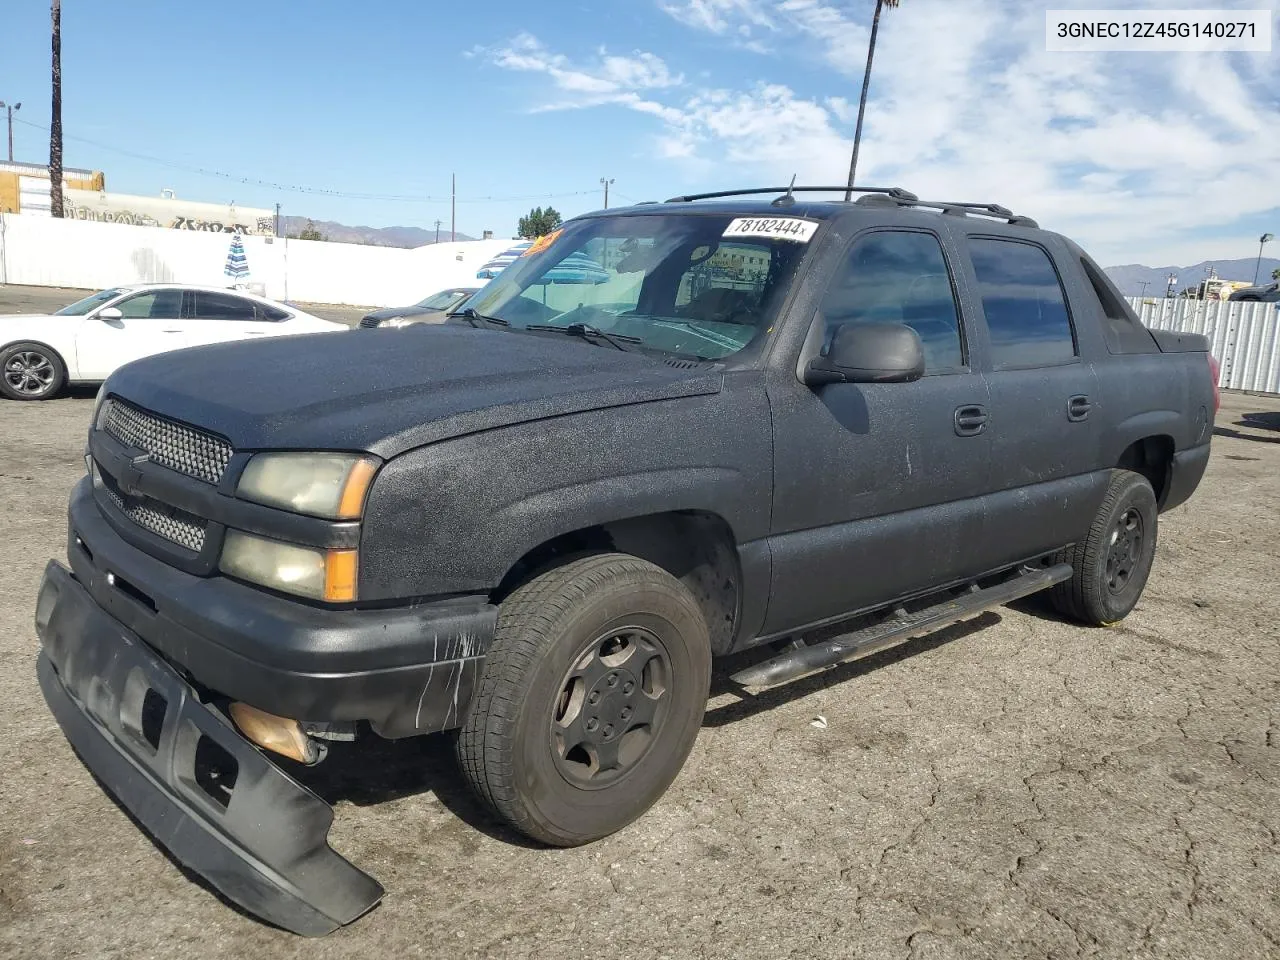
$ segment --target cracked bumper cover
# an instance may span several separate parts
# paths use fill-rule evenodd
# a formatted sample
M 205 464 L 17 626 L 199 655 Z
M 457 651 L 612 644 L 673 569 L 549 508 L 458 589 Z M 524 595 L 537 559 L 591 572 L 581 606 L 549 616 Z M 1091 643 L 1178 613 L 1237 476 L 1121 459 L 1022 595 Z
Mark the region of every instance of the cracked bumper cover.
M 106 788 L 172 855 L 246 910 L 290 931 L 316 937 L 354 920 L 381 900 L 382 886 L 330 849 L 326 839 L 333 816 L 331 807 L 272 763 L 237 732 L 222 715 L 205 706 L 175 672 L 126 629 L 100 610 L 79 584 L 62 568 L 51 564 L 40 597 L 36 621 L 44 646 L 36 668 L 46 701 L 73 747 Z M 215 755 L 222 784 L 210 790 L 209 755 Z

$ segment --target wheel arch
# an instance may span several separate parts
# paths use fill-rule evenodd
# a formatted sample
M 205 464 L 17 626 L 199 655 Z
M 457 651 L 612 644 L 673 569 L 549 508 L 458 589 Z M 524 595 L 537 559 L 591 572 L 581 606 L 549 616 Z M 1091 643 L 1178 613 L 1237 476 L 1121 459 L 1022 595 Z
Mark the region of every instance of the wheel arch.
M 68 360 L 66 352 L 48 341 L 35 337 L 26 337 L 18 336 L 0 343 L 0 355 L 13 347 L 28 344 L 48 351 L 55 356 L 62 366 L 64 374 L 64 387 L 68 384 L 76 381 L 74 374 L 78 372 Z
M 1167 434 L 1153 434 L 1133 441 L 1121 453 L 1116 463 L 1116 467 L 1137 473 L 1145 477 L 1152 486 L 1158 506 L 1163 507 L 1169 491 L 1175 444 L 1173 437 Z
M 667 571 L 689 590 L 707 622 L 713 654 L 722 654 L 731 650 L 741 618 L 742 572 L 736 541 L 729 523 L 717 513 L 700 510 L 681 510 L 643 515 L 581 527 L 553 537 L 526 551 L 506 572 L 492 595 L 497 603 L 523 583 L 542 572 L 587 554 L 617 552 L 642 558 Z

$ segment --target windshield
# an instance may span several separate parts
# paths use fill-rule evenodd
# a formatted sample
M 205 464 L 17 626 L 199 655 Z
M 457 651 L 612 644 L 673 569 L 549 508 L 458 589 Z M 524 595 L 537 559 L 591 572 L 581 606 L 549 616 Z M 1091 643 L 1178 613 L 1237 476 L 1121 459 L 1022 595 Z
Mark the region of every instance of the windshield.
M 685 215 L 618 216 L 586 220 L 571 224 L 541 239 L 466 304 L 479 314 L 503 321 L 513 328 L 580 325 L 620 337 L 638 338 L 643 349 L 710 360 L 731 356 L 768 332 L 790 286 L 795 270 L 818 224 L 795 217 L 743 218 L 692 213 Z
M 61 316 L 83 316 L 103 304 L 125 293 L 126 289 L 114 288 L 101 291 L 56 311 L 54 315 Z
M 419 302 L 416 306 L 432 310 L 448 310 L 460 303 L 470 295 L 474 290 L 452 289 L 437 293 Z

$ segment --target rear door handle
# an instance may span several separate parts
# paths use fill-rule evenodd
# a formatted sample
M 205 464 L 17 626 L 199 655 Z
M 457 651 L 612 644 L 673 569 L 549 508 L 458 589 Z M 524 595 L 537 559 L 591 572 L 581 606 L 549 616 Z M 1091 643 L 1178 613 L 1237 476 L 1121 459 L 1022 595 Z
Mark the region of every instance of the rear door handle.
M 1068 398 L 1067 411 L 1069 421 L 1076 422 L 1084 421 L 1092 408 L 1091 402 L 1087 396 L 1083 395 L 1078 395 Z
M 984 430 L 989 418 L 986 408 L 981 405 L 966 405 L 957 408 L 954 413 L 954 425 L 956 435 L 964 437 L 978 435 Z

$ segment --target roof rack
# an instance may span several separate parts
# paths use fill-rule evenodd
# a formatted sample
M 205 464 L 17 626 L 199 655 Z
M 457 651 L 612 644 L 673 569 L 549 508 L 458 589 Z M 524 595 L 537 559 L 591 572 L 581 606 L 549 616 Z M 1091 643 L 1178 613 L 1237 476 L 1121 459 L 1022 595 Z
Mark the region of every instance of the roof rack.
M 878 206 L 920 207 L 939 210 L 945 215 L 964 217 L 971 214 L 1003 220 L 1009 224 L 1037 229 L 1040 225 L 1030 217 L 1017 215 L 1000 204 L 920 200 L 916 194 L 899 187 L 793 186 L 788 187 L 754 188 L 710 192 L 677 196 L 664 202 L 671 203 L 775 193 L 780 194 L 772 203 L 778 207 L 793 202 L 790 195 L 797 192 L 834 192 L 863 194 L 854 202 L 859 205 Z
M 915 194 L 900 187 L 855 187 L 851 188 L 846 185 L 837 186 L 801 186 L 739 189 L 677 196 L 665 201 L 669 203 L 689 202 L 700 200 L 774 193 L 786 195 L 790 192 L 855 192 L 869 194 L 883 194 L 902 201 L 913 201 L 917 199 Z
M 1040 228 L 1038 222 L 1029 217 L 1017 215 L 1007 208 L 999 204 L 920 200 L 914 197 L 908 200 L 884 195 L 869 194 L 858 199 L 855 203 L 862 205 L 893 205 L 911 207 L 920 207 L 940 210 L 943 215 L 964 217 L 973 214 L 1003 220 L 1011 225 L 1023 226 L 1035 229 Z

